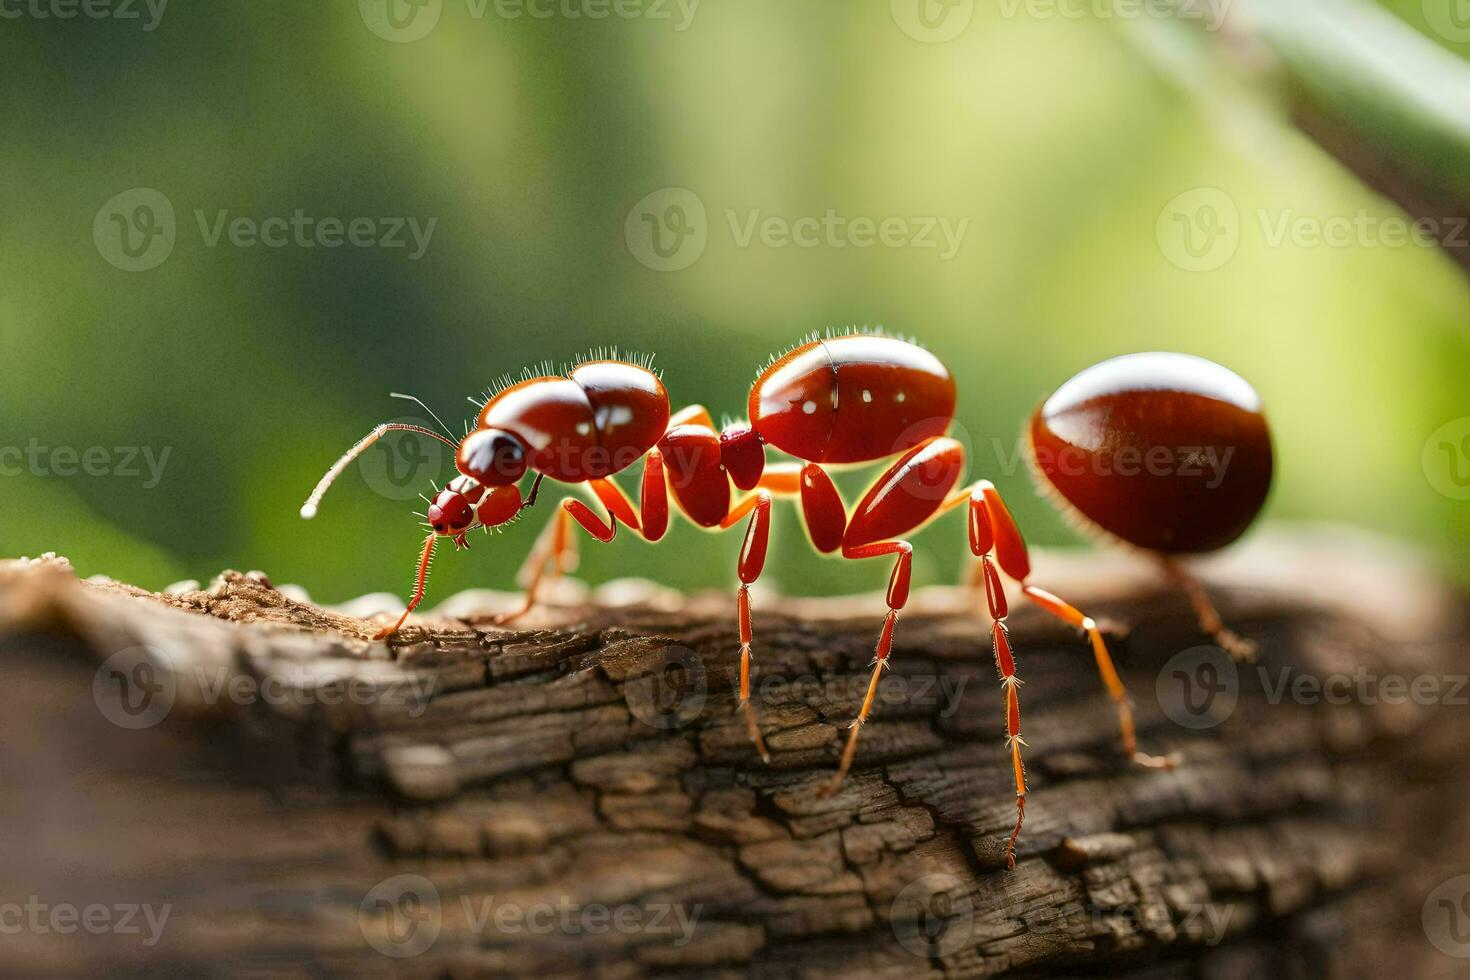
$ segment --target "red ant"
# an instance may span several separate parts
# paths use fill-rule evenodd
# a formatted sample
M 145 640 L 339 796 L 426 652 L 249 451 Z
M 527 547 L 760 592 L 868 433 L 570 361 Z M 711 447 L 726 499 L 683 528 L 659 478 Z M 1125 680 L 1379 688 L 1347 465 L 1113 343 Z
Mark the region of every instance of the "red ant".
M 986 479 L 957 489 L 966 462 L 962 444 L 948 435 L 956 402 L 955 382 L 939 359 L 913 343 L 880 334 L 850 334 L 810 340 L 778 357 L 758 376 L 749 395 L 748 419 L 717 431 L 708 412 L 697 404 L 671 416 L 665 388 L 647 365 L 602 359 L 585 362 L 560 375 L 533 376 L 485 400 L 474 429 L 457 444 L 424 427 L 388 423 L 373 430 L 328 471 L 301 510 L 311 518 L 328 486 L 353 458 L 387 431 L 407 430 L 437 438 L 454 448 L 459 475 L 437 494 L 425 515 L 431 530 L 421 553 L 413 596 L 399 621 L 374 635 L 377 640 L 396 632 L 422 598 L 434 543 L 442 535 L 462 546 L 470 529 L 502 525 L 533 504 L 543 479 L 588 484 L 607 516 L 574 497 L 565 498 L 526 566 L 526 596 L 520 608 L 497 619 L 504 623 L 530 610 L 548 570 L 563 571 L 575 549 L 569 520 L 601 542 L 611 542 L 620 522 L 652 542 L 661 539 L 669 523 L 668 490 L 686 517 L 699 527 L 727 529 L 749 517 L 738 562 L 739 701 L 752 740 L 764 759 L 770 760 L 750 699 L 752 629 L 749 589 L 765 566 L 773 496 L 797 497 L 807 534 L 817 551 L 854 559 L 893 557 L 884 617 L 866 694 L 825 795 L 836 791 L 848 772 L 890 653 L 897 619 L 909 596 L 912 547 L 904 538 L 946 510 L 967 507 L 969 541 L 992 620 L 992 644 L 1006 700 L 1006 736 L 1015 778 L 1017 821 L 1005 847 L 1012 868 L 1026 795 L 1015 660 L 1005 622 L 1009 609 L 996 564 L 1045 612 L 1085 632 L 1117 711 L 1125 754 L 1144 767 L 1171 767 L 1175 761 L 1138 752 L 1127 695 L 1094 619 L 1031 582 L 1028 549 L 997 489 Z M 1263 501 L 1271 467 L 1270 444 L 1254 393 L 1245 382 L 1216 364 L 1182 355 L 1142 354 L 1102 363 L 1072 379 L 1036 411 L 1030 430 L 1033 466 L 1083 518 L 1126 542 L 1164 555 L 1217 548 L 1242 533 Z M 1191 480 L 1134 480 L 1120 467 L 1103 467 L 1107 455 L 1123 447 L 1188 446 L 1198 453 L 1224 446 L 1235 450 L 1235 464 L 1206 497 Z M 825 467 L 892 460 L 850 513 Z M 1244 643 L 1224 630 L 1203 592 L 1170 557 L 1169 572 L 1187 583 L 1205 628 L 1240 654 Z M 610 477 L 641 457 L 645 462 L 637 508 Z M 767 444 L 795 461 L 765 464 Z M 524 501 L 517 485 L 528 470 L 537 474 Z M 1080 477 L 1059 461 L 1084 462 Z M 732 502 L 731 484 L 747 495 Z

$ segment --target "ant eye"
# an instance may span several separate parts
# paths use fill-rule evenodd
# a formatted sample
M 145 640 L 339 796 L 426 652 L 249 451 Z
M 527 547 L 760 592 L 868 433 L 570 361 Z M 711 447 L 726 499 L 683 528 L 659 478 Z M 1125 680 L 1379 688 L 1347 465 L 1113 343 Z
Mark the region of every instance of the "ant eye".
M 457 456 L 457 466 L 461 472 L 487 486 L 504 486 L 517 482 L 525 473 L 527 466 L 525 446 L 517 436 L 504 430 L 489 428 L 470 433 L 460 444 Z

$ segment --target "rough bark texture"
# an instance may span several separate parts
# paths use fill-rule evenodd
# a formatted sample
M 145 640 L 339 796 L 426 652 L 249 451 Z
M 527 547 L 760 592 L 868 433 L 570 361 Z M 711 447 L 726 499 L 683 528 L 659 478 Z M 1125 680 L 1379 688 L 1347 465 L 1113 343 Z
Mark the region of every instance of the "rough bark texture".
M 0 564 L 0 663 L 4 664 L 0 896 L 16 902 L 169 906 L 155 944 L 145 935 L 30 928 L 0 936 L 0 970 L 20 975 L 92 973 L 219 975 L 507 975 L 1040 976 L 1452 976 L 1465 964 L 1432 946 L 1420 914 L 1434 886 L 1469 869 L 1464 696 L 1465 606 L 1405 557 L 1356 538 L 1295 536 L 1256 543 L 1210 573 L 1227 618 L 1262 643 L 1260 667 L 1238 671 L 1239 702 L 1209 727 L 1185 728 L 1165 708 L 1177 655 L 1202 643 L 1186 605 L 1136 562 L 1099 555 L 1041 561 L 1037 577 L 1112 624 L 1111 641 L 1137 707 L 1143 747 L 1185 757 L 1172 773 L 1130 769 L 1118 755 L 1115 719 L 1083 641 L 1027 607 L 1012 611 L 1032 786 L 1016 871 L 1003 870 L 1001 845 L 1014 816 L 995 667 L 971 598 L 953 590 L 921 591 L 901 623 L 883 697 L 848 785 L 831 800 L 816 796 L 861 693 L 882 606 L 876 599 L 757 601 L 758 691 L 774 763 L 760 765 L 733 710 L 735 642 L 732 598 L 618 590 L 641 603 L 549 609 L 525 632 L 436 618 L 416 620 L 393 646 L 368 641 L 369 624 L 289 597 L 257 574 L 226 573 L 205 590 L 155 596 L 111 581 L 78 582 L 60 559 Z M 1280 678 L 1358 676 L 1436 679 L 1435 698 L 1351 695 L 1343 705 L 1270 694 Z

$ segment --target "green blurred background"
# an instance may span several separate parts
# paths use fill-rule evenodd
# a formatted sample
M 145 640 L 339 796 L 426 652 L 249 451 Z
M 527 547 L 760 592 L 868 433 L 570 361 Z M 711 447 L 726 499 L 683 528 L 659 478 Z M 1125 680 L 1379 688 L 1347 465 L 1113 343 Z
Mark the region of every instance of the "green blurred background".
M 667 0 L 667 17 L 515 17 L 457 0 L 417 11 L 438 21 L 417 41 L 386 38 L 385 1 L 172 3 L 150 31 L 138 20 L 25 16 L 0 20 L 4 90 L 0 242 L 0 446 L 48 450 L 0 480 L 0 554 L 64 553 L 83 574 L 103 573 L 153 588 L 227 568 L 259 568 L 330 601 L 377 589 L 405 593 L 421 532 L 387 467 L 425 458 L 413 486 L 452 475 L 448 459 L 415 443 L 349 471 L 309 524 L 296 511 L 325 466 L 378 420 L 423 414 L 387 393 L 415 392 L 459 431 L 475 394 L 501 373 L 603 344 L 656 353 L 673 400 L 740 416 L 754 369 L 810 329 L 876 323 L 917 337 L 950 365 L 961 384 L 961 427 L 1035 543 L 1074 544 L 1078 538 L 1035 493 L 1015 456 L 1022 419 L 1057 384 L 1091 362 L 1130 350 L 1180 349 L 1222 361 L 1255 383 L 1274 422 L 1280 469 L 1266 519 L 1349 521 L 1425 545 L 1465 578 L 1470 507 L 1436 490 L 1420 459 L 1432 432 L 1470 411 L 1466 276 L 1437 249 L 1271 244 L 1254 215 L 1395 217 L 1400 213 L 1273 112 L 1223 119 L 1208 74 L 1144 56 L 1136 28 L 1109 17 L 1032 17 L 999 0 L 980 0 L 956 37 L 933 43 L 905 29 L 901 2 L 705 0 L 692 13 Z M 197 219 L 289 217 L 298 209 L 312 217 L 437 220 L 421 259 L 408 248 L 209 245 Z M 739 535 L 705 535 L 681 523 L 658 548 L 624 535 L 611 546 L 584 545 L 582 574 L 595 581 L 631 573 L 686 587 L 730 584 Z M 741 245 L 733 230 L 755 212 L 789 221 L 831 210 L 844 218 L 969 221 L 959 248 Z M 117 268 L 93 235 L 100 208 L 135 187 L 156 190 L 176 211 L 173 251 L 145 272 Z M 705 208 L 703 253 L 684 269 L 650 269 L 624 232 L 634 205 L 665 188 L 686 188 Z M 1217 268 L 1190 272 L 1167 243 L 1169 202 L 1197 188 L 1221 189 L 1241 214 L 1238 248 Z M 429 603 L 469 586 L 506 587 L 550 508 L 435 565 Z M 784 506 L 767 578 L 793 593 L 879 587 L 888 570 L 816 559 Z M 957 513 L 921 537 L 915 572 L 923 583 L 957 577 L 965 547 Z M 73 474 L 52 449 L 99 447 L 124 471 L 121 446 L 168 454 L 155 487 L 141 456 L 129 473 Z M 1429 36 L 1420 3 L 1405 1 L 1395 11 Z

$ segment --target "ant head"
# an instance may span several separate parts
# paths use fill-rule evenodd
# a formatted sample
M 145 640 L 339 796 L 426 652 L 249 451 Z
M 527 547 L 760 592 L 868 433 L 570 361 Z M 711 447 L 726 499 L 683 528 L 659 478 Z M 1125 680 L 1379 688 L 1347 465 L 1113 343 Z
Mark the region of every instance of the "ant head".
M 495 428 L 484 428 L 471 433 L 462 440 L 457 451 L 456 464 L 461 473 L 488 487 L 502 487 L 517 483 L 527 470 L 527 447 L 520 437 L 506 430 Z
M 469 487 L 462 485 L 460 480 L 456 479 L 439 491 L 431 502 L 425 515 L 431 529 L 435 534 L 460 539 L 474 526 L 476 519 L 472 498 L 483 492 L 483 488 L 476 485 Z
M 514 485 L 487 487 L 466 476 L 460 476 L 450 481 L 432 500 L 426 513 L 428 524 L 435 534 L 454 538 L 457 544 L 464 546 L 467 532 L 481 526 L 493 527 L 507 523 L 520 511 L 522 501 L 519 488 Z

